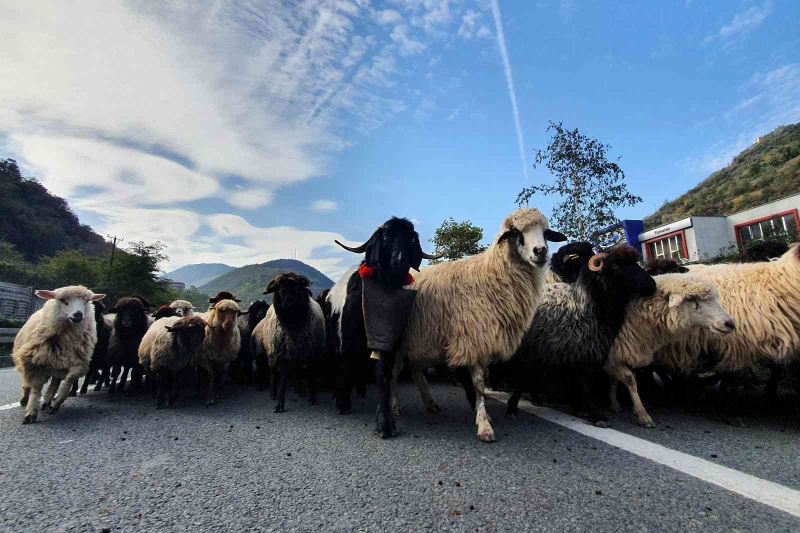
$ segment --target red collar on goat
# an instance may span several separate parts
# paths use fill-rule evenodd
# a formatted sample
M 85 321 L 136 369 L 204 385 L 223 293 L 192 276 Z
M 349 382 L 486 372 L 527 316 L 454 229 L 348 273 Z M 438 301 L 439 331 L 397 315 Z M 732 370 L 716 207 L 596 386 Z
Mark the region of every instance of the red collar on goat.
M 366 278 L 371 279 L 376 276 L 376 268 L 363 264 L 358 268 L 358 273 L 360 278 Z M 412 285 L 415 281 L 414 277 L 410 273 L 406 273 L 405 285 Z

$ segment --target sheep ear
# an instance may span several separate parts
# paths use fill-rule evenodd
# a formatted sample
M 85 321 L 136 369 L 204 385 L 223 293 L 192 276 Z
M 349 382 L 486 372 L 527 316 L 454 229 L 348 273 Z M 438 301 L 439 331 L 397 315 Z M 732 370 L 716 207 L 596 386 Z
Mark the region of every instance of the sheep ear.
M 547 241 L 554 242 L 563 242 L 567 240 L 567 237 L 563 234 L 559 232 L 550 229 L 544 230 L 544 237 Z
M 382 243 L 383 227 L 379 227 L 365 244 L 365 261 L 367 265 L 374 266 L 379 264 L 381 241 Z
M 94 294 L 91 299 L 92 302 L 97 302 L 105 298 L 106 294 Z
M 515 239 L 518 246 L 522 236 L 521 232 L 516 228 L 512 227 L 504 232 L 498 239 L 498 244 L 505 240 Z
M 274 279 L 269 282 L 269 283 L 266 289 L 262 294 L 268 294 L 273 293 L 277 290 L 278 286 L 278 285 Z
M 669 299 L 668 305 L 670 308 L 674 308 L 681 304 L 683 301 L 683 297 L 682 295 L 673 293 L 674 294 L 670 294 Z
M 36 290 L 35 295 L 40 298 L 46 300 L 51 300 L 56 298 L 55 291 L 45 290 Z
M 165 328 L 168 332 L 172 332 L 173 330 L 172 326 L 166 325 L 164 326 Z
M 685 273 L 689 272 L 689 269 L 685 267 L 681 266 L 678 267 L 678 272 L 681 273 Z

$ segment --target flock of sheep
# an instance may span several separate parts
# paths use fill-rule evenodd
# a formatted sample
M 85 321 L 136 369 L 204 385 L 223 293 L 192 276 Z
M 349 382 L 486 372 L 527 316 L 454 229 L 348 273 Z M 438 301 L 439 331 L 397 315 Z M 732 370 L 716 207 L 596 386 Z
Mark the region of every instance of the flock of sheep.
M 263 293 L 273 295 L 272 306 L 258 300 L 243 312 L 233 294 L 222 292 L 211 299 L 208 313 L 193 313 L 191 303 L 179 300 L 151 315 L 143 298 L 123 298 L 105 312 L 99 295 L 79 285 L 35 293 L 48 302 L 28 320 L 15 339 L 13 357 L 23 383 L 24 424 L 36 421 L 40 407 L 55 413 L 85 375 L 80 392 L 85 393 L 90 382 L 114 395 L 126 386 L 152 390 L 158 408 L 174 405 L 186 373 L 198 373 L 208 406 L 218 401 L 226 375 L 264 389 L 269 383 L 276 412 L 284 411 L 287 386 L 293 374 L 303 373 L 308 380 L 310 402 L 315 405 L 320 377 L 332 377 L 338 413 L 350 413 L 353 392 L 363 396 L 373 374 L 379 391 L 375 430 L 384 438 L 394 435 L 400 406 L 395 394 L 397 377 L 406 366 L 428 411 L 440 410 L 428 387 L 425 369 L 446 365 L 463 387 L 474 413 L 478 439 L 489 442 L 496 438 L 485 404 L 487 378 L 506 372 L 514 392 L 508 403 L 508 415 L 515 415 L 521 394 L 532 391 L 533 377 L 553 366 L 562 373 L 573 408 L 599 427 L 608 424 L 592 388 L 599 375 L 607 379 L 610 409 L 618 411 L 617 385 L 620 381 L 629 392 L 637 422 L 648 427 L 655 426 L 641 401 L 636 382 L 653 379 L 654 371 L 665 384 L 700 374 L 733 384 L 736 375 L 763 364 L 782 367 L 800 360 L 800 244 L 792 244 L 784 255 L 773 262 L 682 267 L 667 261 L 643 269 L 636 250 L 624 245 L 599 253 L 588 243 L 568 243 L 550 257 L 547 243 L 565 241 L 565 236 L 549 228 L 545 217 L 537 209 L 521 209 L 507 216 L 488 250 L 466 259 L 429 266 L 417 272 L 425 255 L 412 222 L 395 217 L 387 221 L 361 246 L 343 248 L 366 255 L 359 266 L 347 272 L 335 286 L 315 300 L 305 277 L 291 272 L 274 278 Z M 379 350 L 368 347 L 365 319 L 367 278 L 387 291 L 415 291 L 406 323 L 393 347 Z

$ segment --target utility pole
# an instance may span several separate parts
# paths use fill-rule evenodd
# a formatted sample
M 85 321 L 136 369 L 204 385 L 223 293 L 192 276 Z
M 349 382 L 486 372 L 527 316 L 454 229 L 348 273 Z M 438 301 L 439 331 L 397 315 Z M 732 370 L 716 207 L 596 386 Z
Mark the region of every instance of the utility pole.
M 109 265 L 107 276 L 106 285 L 106 289 L 109 290 L 111 286 L 111 282 L 112 276 L 115 253 L 118 240 L 118 237 L 114 236 L 108 236 L 112 238 L 112 247 Z

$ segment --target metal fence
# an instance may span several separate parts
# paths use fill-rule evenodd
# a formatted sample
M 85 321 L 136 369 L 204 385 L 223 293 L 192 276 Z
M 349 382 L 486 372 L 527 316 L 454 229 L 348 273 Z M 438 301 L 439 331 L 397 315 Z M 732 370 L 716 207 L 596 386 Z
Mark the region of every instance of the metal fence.
M 24 321 L 37 310 L 42 307 L 44 302 L 40 298 L 36 297 L 32 288 L 18 285 L 10 283 L 0 282 L 0 318 Z

